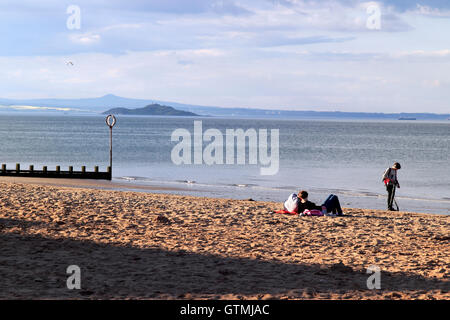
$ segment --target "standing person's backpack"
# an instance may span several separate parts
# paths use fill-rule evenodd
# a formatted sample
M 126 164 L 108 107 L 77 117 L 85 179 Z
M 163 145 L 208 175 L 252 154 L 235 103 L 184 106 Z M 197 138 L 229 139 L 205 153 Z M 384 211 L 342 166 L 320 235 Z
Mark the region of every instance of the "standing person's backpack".
M 396 186 L 400 188 L 400 186 L 398 182 L 397 174 L 397 170 L 401 168 L 401 166 L 400 164 L 396 162 L 393 166 L 386 169 L 382 177 L 382 181 L 384 182 L 386 186 L 388 185 L 392 185 Z M 394 173 L 393 171 L 394 169 Z
M 392 185 L 396 186 L 398 184 L 396 171 L 393 175 L 392 173 L 392 169 L 393 171 L 394 169 L 390 167 L 386 169 L 382 177 L 382 181 L 384 182 L 385 186 Z
M 392 168 L 388 167 L 390 168 L 386 169 L 382 177 L 382 181 L 383 181 L 385 186 L 387 186 L 387 185 L 391 184 L 391 180 L 388 177 L 390 176 Z

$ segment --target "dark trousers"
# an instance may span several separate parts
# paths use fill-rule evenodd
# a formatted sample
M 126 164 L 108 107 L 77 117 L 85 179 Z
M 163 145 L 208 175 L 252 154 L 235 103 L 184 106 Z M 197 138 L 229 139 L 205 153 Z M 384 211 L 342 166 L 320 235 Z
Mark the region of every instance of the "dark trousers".
M 395 195 L 395 189 L 396 189 L 394 185 L 389 185 L 389 183 L 386 187 L 388 194 L 387 203 L 388 205 L 388 209 L 393 209 L 393 203 Z
M 342 210 L 338 197 L 335 195 L 331 194 L 325 201 L 325 202 L 321 205 L 326 207 L 328 212 L 332 212 L 333 214 L 342 215 Z

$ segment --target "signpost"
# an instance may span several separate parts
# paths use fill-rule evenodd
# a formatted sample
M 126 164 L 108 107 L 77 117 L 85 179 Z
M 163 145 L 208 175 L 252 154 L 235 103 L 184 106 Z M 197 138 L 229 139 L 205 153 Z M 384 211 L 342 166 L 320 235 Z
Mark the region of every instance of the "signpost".
M 110 129 L 110 162 L 109 171 L 111 174 L 112 176 L 112 130 L 114 126 L 116 123 L 116 119 L 114 115 L 108 115 L 106 118 L 106 123 Z

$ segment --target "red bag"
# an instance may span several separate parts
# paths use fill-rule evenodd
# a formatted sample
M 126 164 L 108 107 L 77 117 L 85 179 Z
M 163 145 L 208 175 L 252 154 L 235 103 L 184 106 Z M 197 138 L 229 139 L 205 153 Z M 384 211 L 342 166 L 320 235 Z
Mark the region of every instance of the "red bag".
M 309 210 L 307 209 L 302 212 L 307 216 L 322 216 L 325 214 L 321 211 L 316 209 Z

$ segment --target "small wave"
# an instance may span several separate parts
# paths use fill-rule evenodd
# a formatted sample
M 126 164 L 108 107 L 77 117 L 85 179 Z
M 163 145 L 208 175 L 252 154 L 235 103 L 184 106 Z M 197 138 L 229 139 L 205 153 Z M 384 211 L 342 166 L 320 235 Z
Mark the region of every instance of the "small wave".
M 341 190 L 334 193 L 339 194 L 340 194 L 348 196 L 359 197 L 374 197 L 378 198 L 384 196 L 380 194 L 367 191 L 347 191 Z
M 226 185 L 229 186 L 243 188 L 256 186 L 258 185 L 252 184 L 246 184 L 240 183 L 242 184 L 236 184 Z
M 118 177 L 114 179 L 120 180 L 131 181 L 152 181 L 152 179 L 146 177 L 136 176 L 121 176 L 123 177 Z
M 263 190 L 276 191 L 280 191 L 281 189 L 277 187 L 273 187 L 261 186 L 255 185 L 251 187 L 254 189 Z
M 122 180 L 133 181 L 137 180 L 136 177 L 131 177 L 126 176 L 122 177 L 118 177 L 117 179 Z
M 193 180 L 176 180 L 174 181 L 165 181 L 168 182 L 174 182 L 186 184 L 194 184 L 197 182 Z
M 294 190 L 293 192 L 298 189 L 299 189 L 298 187 L 294 186 L 280 186 L 282 187 L 278 187 L 275 189 L 286 190 Z
M 423 201 L 437 203 L 446 203 L 450 202 L 450 199 L 446 200 L 447 199 L 433 199 L 417 198 L 401 196 L 396 196 L 396 199 L 408 200 L 413 201 Z

